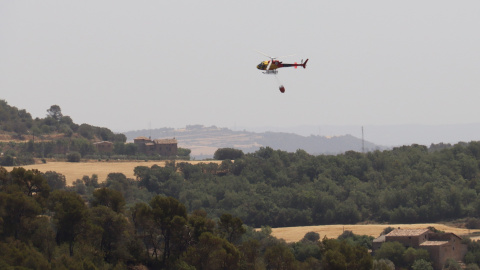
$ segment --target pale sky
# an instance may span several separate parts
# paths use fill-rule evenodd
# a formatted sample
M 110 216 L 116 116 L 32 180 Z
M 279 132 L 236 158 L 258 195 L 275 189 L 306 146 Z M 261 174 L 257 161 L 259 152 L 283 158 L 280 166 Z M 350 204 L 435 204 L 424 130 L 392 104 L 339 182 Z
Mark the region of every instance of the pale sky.
M 385 125 L 424 124 L 429 125 L 479 123 L 480 107 L 480 0 L 454 1 L 387 1 L 383 0 L 315 1 L 270 0 L 254 1 L 163 1 L 66 1 L 62 0 L 24 1 L 2 0 L 0 4 L 0 99 L 4 99 L 11 105 L 31 112 L 33 117 L 44 117 L 50 105 L 56 104 L 76 122 L 108 127 L 115 131 L 168 127 L 177 128 L 192 124 L 215 125 L 219 127 L 249 127 L 268 126 L 285 127 L 303 125 Z M 287 64 L 309 58 L 307 69 L 280 68 L 278 77 L 286 88 L 286 93 L 281 94 L 274 76 L 262 74 L 255 65 L 267 59 L 255 50 L 274 56 L 297 54 L 282 60 Z

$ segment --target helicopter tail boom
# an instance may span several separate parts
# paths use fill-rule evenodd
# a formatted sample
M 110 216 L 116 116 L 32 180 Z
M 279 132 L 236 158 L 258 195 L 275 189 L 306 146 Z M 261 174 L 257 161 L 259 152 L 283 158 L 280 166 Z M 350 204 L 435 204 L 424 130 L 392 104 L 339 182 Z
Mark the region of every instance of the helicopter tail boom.
M 306 65 L 309 59 L 305 59 L 307 60 L 300 65 L 305 69 L 306 67 Z

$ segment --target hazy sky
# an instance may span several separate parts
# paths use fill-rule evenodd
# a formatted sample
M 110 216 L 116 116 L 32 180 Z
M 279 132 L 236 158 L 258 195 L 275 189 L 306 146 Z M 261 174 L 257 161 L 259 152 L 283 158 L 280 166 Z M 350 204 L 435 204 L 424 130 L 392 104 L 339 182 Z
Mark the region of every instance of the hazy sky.
M 6 1 L 0 1 L 0 99 L 4 99 L 11 105 L 31 112 L 33 117 L 44 117 L 50 105 L 57 104 L 76 122 L 108 127 L 116 131 L 166 127 L 182 127 L 191 124 L 215 125 L 219 127 L 235 127 L 317 125 L 451 124 L 478 123 L 480 112 L 480 0 L 452 1 L 387 1 L 383 0 L 317 1 L 268 0 L 256 1 L 63 1 Z M 280 93 L 274 76 L 262 74 L 255 66 L 266 58 L 253 50 L 259 50 L 274 56 L 297 54 L 281 60 L 288 63 L 310 58 L 307 69 L 280 69 L 278 76 L 286 88 L 286 94 Z

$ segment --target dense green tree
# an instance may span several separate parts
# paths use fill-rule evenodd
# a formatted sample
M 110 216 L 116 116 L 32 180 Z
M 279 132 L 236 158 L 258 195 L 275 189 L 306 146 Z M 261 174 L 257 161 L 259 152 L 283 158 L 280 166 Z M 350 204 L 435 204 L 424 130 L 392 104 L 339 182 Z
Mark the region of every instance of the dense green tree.
M 48 110 L 47 108 L 47 117 L 51 117 L 52 118 L 56 121 L 59 121 L 63 116 L 60 106 L 56 105 L 52 105 Z
M 413 262 L 411 269 L 416 270 L 433 270 L 431 263 L 423 259 L 420 259 Z
M 189 235 L 191 236 L 191 240 L 194 242 L 198 242 L 199 240 L 200 235 L 204 233 L 205 232 L 213 233 L 214 231 L 215 226 L 215 222 L 207 217 L 207 213 L 203 210 L 194 210 L 193 213 L 188 216 L 188 226 L 190 230 Z
M 0 269 L 35 269 L 44 270 L 51 269 L 50 263 L 48 261 L 37 249 L 26 243 L 18 240 L 8 239 L 4 242 L 0 242 Z
M 390 260 L 386 259 L 382 259 L 378 260 L 374 260 L 373 265 L 373 270 L 395 270 L 395 266 Z
M 224 239 L 205 231 L 199 238 L 199 242 L 197 244 L 190 247 L 188 249 L 182 257 L 182 260 L 186 262 L 189 265 L 195 267 L 194 269 L 210 270 L 219 269 L 233 269 L 231 270 L 239 269 L 240 253 L 236 247 Z
M 344 240 L 326 239 L 322 239 L 322 266 L 326 269 L 371 269 L 373 266 L 373 262 L 372 258 L 369 254 L 367 248 L 357 245 L 353 245 Z
M 82 198 L 78 195 L 72 192 L 59 190 L 52 192 L 49 202 L 49 209 L 54 212 L 53 220 L 57 230 L 56 239 L 57 243 L 61 243 L 65 242 L 68 243 L 70 256 L 72 256 L 74 252 L 74 244 L 78 239 L 78 238 L 84 231 L 88 215 L 86 206 Z
M 233 160 L 241 158 L 244 154 L 242 150 L 235 149 L 231 148 L 220 148 L 216 150 L 214 154 L 214 159 L 219 160 L 224 160 L 226 159 Z
M 171 255 L 177 256 L 180 254 L 171 254 L 172 245 L 182 234 L 184 230 L 184 226 L 186 225 L 187 214 L 185 206 L 175 199 L 171 197 L 164 197 L 156 196 L 149 202 L 152 210 L 152 216 L 155 226 L 160 228 L 163 239 L 163 259 L 162 261 L 165 265 Z
M 191 150 L 186 148 L 182 148 L 180 146 L 177 150 L 177 154 L 178 156 L 189 157 L 191 153 Z
M 105 206 L 117 213 L 120 213 L 124 211 L 125 201 L 125 200 L 121 192 L 111 189 L 104 187 L 103 188 L 99 188 L 93 191 L 93 199 L 91 203 L 93 207 L 98 206 Z
M 129 259 L 128 250 L 125 249 L 126 239 L 129 233 L 129 229 L 127 220 L 124 215 L 116 212 L 106 206 L 100 205 L 90 209 L 90 216 L 93 224 L 99 228 L 99 233 L 96 239 L 99 243 L 99 249 L 105 254 L 104 257 L 107 262 L 112 263 L 116 263 L 121 260 L 125 261 Z
M 27 170 L 22 167 L 18 167 L 13 169 L 10 173 L 13 183 L 17 184 L 21 189 L 27 196 L 34 196 L 44 198 L 48 197 L 50 189 L 46 180 L 43 176 L 41 172 L 37 170 Z
M 408 247 L 403 254 L 403 260 L 407 267 L 412 268 L 416 261 L 421 260 L 428 262 L 430 262 L 430 255 L 428 251 L 424 249 L 415 249 L 411 247 Z
M 375 258 L 378 260 L 383 259 L 387 259 L 393 262 L 396 267 L 405 265 L 404 258 L 403 260 L 403 255 L 406 249 L 405 248 L 401 243 L 397 242 L 384 242 L 379 249 L 375 251 Z
M 70 162 L 80 162 L 81 158 L 81 154 L 77 152 L 70 152 L 67 156 L 67 161 Z
M 238 217 L 234 217 L 230 214 L 222 214 L 218 223 L 218 230 L 220 235 L 228 240 L 229 242 L 234 243 L 246 232 L 245 228 L 243 226 L 243 222 Z
M 269 247 L 265 250 L 264 257 L 265 262 L 267 269 L 284 270 L 292 269 L 294 266 L 295 259 L 294 255 L 288 246 L 284 244 L 276 244 Z
M 45 179 L 46 179 L 51 191 L 59 189 L 64 189 L 66 186 L 66 179 L 64 175 L 53 171 L 48 171 L 42 174 Z
M 12 189 L 7 192 L 0 192 L 0 234 L 1 238 L 12 237 L 16 239 L 27 239 L 32 233 L 33 228 L 30 226 L 31 224 L 41 212 L 41 207 L 34 198 L 14 189 Z

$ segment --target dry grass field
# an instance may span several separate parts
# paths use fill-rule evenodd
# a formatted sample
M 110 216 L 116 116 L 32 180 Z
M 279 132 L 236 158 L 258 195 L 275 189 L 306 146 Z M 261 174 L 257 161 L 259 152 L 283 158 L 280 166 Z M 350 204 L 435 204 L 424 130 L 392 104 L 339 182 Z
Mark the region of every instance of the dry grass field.
M 454 233 L 460 236 L 471 235 L 480 233 L 480 230 L 471 230 L 463 228 L 459 228 L 436 223 L 437 224 L 378 224 L 356 225 L 330 225 L 314 226 L 294 227 L 272 228 L 272 235 L 278 238 L 284 239 L 287 242 L 296 242 L 302 239 L 306 233 L 314 231 L 313 232 L 319 233 L 321 240 L 325 235 L 328 238 L 336 238 L 343 233 L 344 230 L 348 230 L 359 235 L 367 235 L 375 237 L 378 237 L 383 230 L 388 227 L 407 229 L 423 229 L 431 226 L 442 231 Z
M 134 173 L 134 168 L 138 166 L 146 166 L 150 167 L 154 165 L 163 166 L 165 165 L 165 161 L 145 161 L 111 162 L 113 161 L 105 162 L 92 161 L 90 162 L 50 162 L 39 164 L 28 165 L 20 166 L 26 169 L 37 169 L 42 172 L 53 171 L 63 174 L 66 178 L 67 185 L 71 185 L 76 179 L 81 179 L 84 175 L 91 176 L 93 173 L 98 175 L 99 182 L 105 181 L 109 173 L 123 173 L 129 178 L 135 178 Z M 177 161 L 180 162 L 188 162 L 193 164 L 214 162 L 220 164 L 222 161 Z M 10 172 L 14 167 L 5 167 Z

